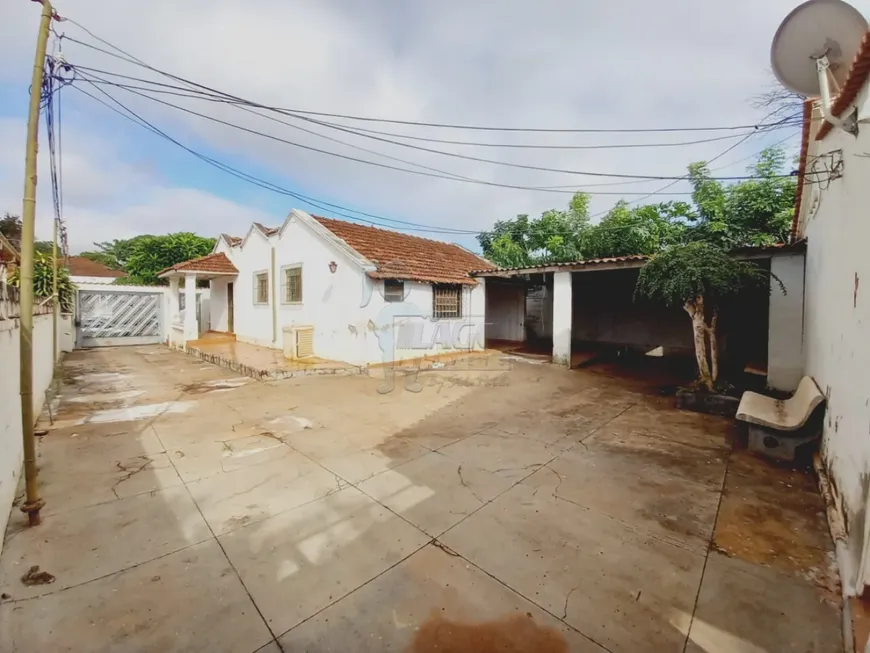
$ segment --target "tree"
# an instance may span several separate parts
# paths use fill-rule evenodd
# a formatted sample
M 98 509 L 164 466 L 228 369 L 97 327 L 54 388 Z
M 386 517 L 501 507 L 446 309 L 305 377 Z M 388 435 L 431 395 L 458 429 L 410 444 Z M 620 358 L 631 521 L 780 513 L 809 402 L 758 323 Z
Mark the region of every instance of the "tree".
M 640 271 L 634 297 L 660 301 L 669 306 L 681 305 L 691 318 L 694 340 L 694 346 L 701 384 L 709 391 L 713 391 L 718 378 L 718 340 L 717 327 L 720 307 L 723 299 L 735 295 L 745 288 L 769 286 L 770 273 L 753 264 L 736 260 L 722 249 L 708 242 L 694 242 L 669 248 L 654 256 Z
M 35 252 L 34 257 L 33 280 L 33 290 L 35 297 L 51 298 L 53 291 L 53 273 L 54 267 L 51 257 L 41 252 Z M 70 278 L 68 269 L 59 265 L 57 269 L 58 278 L 57 282 L 58 300 L 61 310 L 65 312 L 72 312 L 75 287 Z M 10 283 L 16 287 L 20 287 L 20 268 L 16 267 L 10 278 Z
M 21 248 L 22 226 L 22 222 L 20 216 L 6 212 L 3 218 L 0 218 L 0 231 L 20 253 Z M 34 251 L 50 255 L 52 251 L 53 245 L 52 241 L 34 241 Z
M 589 224 L 589 196 L 583 193 L 576 193 L 565 211 L 553 209 L 546 211 L 537 219 L 529 219 L 528 215 L 522 214 L 511 220 L 497 221 L 492 230 L 483 232 L 477 236 L 485 257 L 502 267 L 520 267 L 559 261 L 580 259 L 582 234 Z
M 714 243 L 726 249 L 744 246 L 763 246 L 786 241 L 790 231 L 798 182 L 795 177 L 783 175 L 786 169 L 786 153 L 780 148 L 768 148 L 761 152 L 756 163 L 749 167 L 748 172 L 755 178 L 728 185 L 711 178 L 709 169 L 703 162 L 689 165 L 689 178 L 693 188 L 693 201 L 697 211 L 689 217 L 692 224 L 685 235 L 691 240 L 701 240 Z
M 584 258 L 597 258 L 643 254 L 648 255 L 653 254 L 669 246 L 683 241 L 686 229 L 685 218 L 692 214 L 692 208 L 685 202 L 672 202 L 631 207 L 621 199 L 599 223 L 588 228 L 583 235 L 581 248 Z
M 115 256 L 101 251 L 86 251 L 80 253 L 80 256 L 87 259 L 101 264 L 111 269 L 119 270 L 123 269 Z
M 148 285 L 155 285 L 163 283 L 157 276 L 158 271 L 184 261 L 209 254 L 215 246 L 215 239 L 202 237 L 190 232 L 180 232 L 178 233 L 156 236 L 148 235 L 136 237 L 128 253 L 125 247 L 120 248 L 125 257 L 124 268 L 130 281 L 137 284 Z
M 112 241 L 96 242 L 94 244 L 98 251 L 92 251 L 82 252 L 81 256 L 100 263 L 114 269 L 123 270 L 126 264 L 133 252 L 138 242 L 143 239 L 153 237 L 146 235 L 142 235 L 127 239 L 116 239 Z

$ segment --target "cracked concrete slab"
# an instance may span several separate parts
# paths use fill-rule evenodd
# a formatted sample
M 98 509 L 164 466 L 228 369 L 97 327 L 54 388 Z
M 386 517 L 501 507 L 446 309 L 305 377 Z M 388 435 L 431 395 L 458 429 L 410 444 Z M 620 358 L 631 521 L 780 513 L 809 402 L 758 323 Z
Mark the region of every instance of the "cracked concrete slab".
M 111 653 L 115 651 L 135 651 L 143 653 L 165 653 L 169 651 L 229 651 L 250 652 L 270 641 L 271 635 L 259 616 L 254 605 L 215 541 L 211 540 L 175 553 L 154 559 L 116 574 L 35 600 L 6 602 L 0 606 L 0 650 L 18 653 L 35 653 L 43 651 L 87 651 L 95 653 Z
M 516 486 L 439 538 L 449 547 L 524 596 L 612 651 L 654 651 L 679 650 L 686 637 L 668 622 L 669 611 L 675 609 L 692 612 L 704 562 L 704 556 L 670 544 L 606 516 L 521 484 Z
M 436 537 L 479 508 L 512 485 L 512 481 L 469 464 L 460 462 L 436 452 L 431 452 L 422 457 L 372 477 L 359 485 L 360 489 L 431 536 Z
M 337 490 L 336 479 L 334 475 L 301 455 L 293 452 L 279 459 L 191 482 L 187 486 L 207 522 L 217 535 L 264 519 L 322 497 Z
M 55 592 L 111 574 L 210 538 L 211 534 L 197 507 L 184 488 L 172 488 L 84 508 L 54 514 L 37 529 L 29 529 L 18 521 L 9 528 L 0 564 L 0 586 L 17 600 Z M 56 576 L 56 581 L 50 585 L 23 586 L 19 578 L 33 564 Z
M 476 568 L 430 544 L 344 599 L 282 636 L 280 640 L 286 651 L 317 651 L 325 653 L 404 651 L 515 651 L 542 653 L 606 653 L 604 649 Z M 435 628 L 444 629 L 442 620 L 448 620 L 470 628 L 464 648 L 451 648 L 448 642 L 438 640 Z M 516 627 L 516 618 L 523 624 L 533 624 L 552 633 L 553 637 L 545 637 L 534 630 L 529 638 L 527 626 Z M 549 645 L 555 638 L 564 648 Z
M 793 617 L 785 607 L 793 587 L 800 633 L 814 643 L 840 627 L 835 575 L 823 572 L 832 550 L 811 477 L 734 452 L 729 421 L 675 410 L 672 398 L 659 396 L 660 376 L 635 376 L 613 365 L 575 371 L 518 362 L 496 374 L 421 373 L 423 392 L 377 394 L 378 379 L 361 376 L 240 382 L 236 374 L 160 347 L 126 347 L 75 352 L 65 359 L 57 422 L 39 442 L 40 490 L 48 501 L 42 526 L 30 530 L 22 513 L 13 510 L 0 565 L 0 608 L 0 650 L 64 650 L 185 652 L 195 650 L 277 653 L 276 634 L 286 650 L 431 652 L 465 640 L 476 653 L 483 644 L 530 642 L 535 653 L 603 653 L 675 650 L 778 652 L 773 640 L 746 623 L 757 613 L 786 642 Z M 120 422 L 86 422 L 96 411 L 178 402 L 195 402 L 189 411 Z M 747 566 L 737 570 L 713 561 L 702 575 L 709 544 L 727 551 Z M 24 586 L 20 578 L 34 564 L 57 578 L 49 585 Z M 726 462 L 729 466 L 714 537 L 708 533 Z M 109 402 L 86 398 L 101 393 L 113 396 Z
M 219 537 L 221 544 L 273 631 L 279 635 L 341 598 L 427 543 L 427 536 L 356 489 L 349 486 L 339 492 Z
M 493 428 L 482 432 L 438 450 L 443 454 L 461 462 L 465 462 L 508 479 L 517 481 L 530 474 L 536 469 L 563 451 L 554 445 L 523 437 L 508 437 L 503 433 Z

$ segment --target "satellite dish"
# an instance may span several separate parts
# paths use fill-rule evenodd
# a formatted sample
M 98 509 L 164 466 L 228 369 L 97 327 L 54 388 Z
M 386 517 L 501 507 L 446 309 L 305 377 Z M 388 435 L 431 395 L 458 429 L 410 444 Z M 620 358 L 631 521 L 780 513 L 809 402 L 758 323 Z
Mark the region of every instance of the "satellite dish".
M 771 60 L 773 71 L 777 78 L 786 88 L 804 96 L 825 96 L 829 75 L 840 90 L 868 28 L 868 22 L 857 9 L 841 0 L 809 0 L 796 8 L 785 18 L 775 34 L 771 49 Z
M 820 107 L 826 122 L 857 135 L 857 125 L 851 111 L 845 120 L 834 114 L 832 108 L 831 82 L 838 93 L 842 88 L 853 60 L 867 34 L 867 22 L 861 13 L 842 0 L 809 0 L 792 11 L 781 24 L 774 37 L 771 49 L 771 63 L 776 77 L 786 88 L 804 96 L 821 96 Z

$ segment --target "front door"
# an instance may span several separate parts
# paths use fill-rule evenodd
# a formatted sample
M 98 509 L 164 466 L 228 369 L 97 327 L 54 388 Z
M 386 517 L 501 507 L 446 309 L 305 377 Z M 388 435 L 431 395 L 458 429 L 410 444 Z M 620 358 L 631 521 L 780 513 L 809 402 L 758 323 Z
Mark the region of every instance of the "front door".
M 227 331 L 234 334 L 234 284 L 231 282 L 227 284 Z

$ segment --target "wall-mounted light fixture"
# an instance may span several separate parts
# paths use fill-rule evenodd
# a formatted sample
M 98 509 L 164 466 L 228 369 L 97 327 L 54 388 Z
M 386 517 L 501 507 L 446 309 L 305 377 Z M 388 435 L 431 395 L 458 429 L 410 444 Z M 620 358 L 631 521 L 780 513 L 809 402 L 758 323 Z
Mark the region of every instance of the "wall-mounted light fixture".
M 337 264 L 335 261 L 331 261 L 328 266 L 331 273 L 335 273 L 337 269 Z

